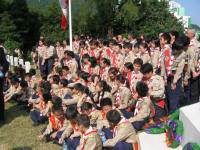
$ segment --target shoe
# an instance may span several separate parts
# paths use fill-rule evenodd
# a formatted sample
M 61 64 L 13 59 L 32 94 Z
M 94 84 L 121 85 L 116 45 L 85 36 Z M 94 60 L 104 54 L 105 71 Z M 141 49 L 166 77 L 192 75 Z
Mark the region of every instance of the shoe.
M 46 143 L 51 141 L 52 139 L 51 140 L 50 136 L 46 136 L 45 141 Z

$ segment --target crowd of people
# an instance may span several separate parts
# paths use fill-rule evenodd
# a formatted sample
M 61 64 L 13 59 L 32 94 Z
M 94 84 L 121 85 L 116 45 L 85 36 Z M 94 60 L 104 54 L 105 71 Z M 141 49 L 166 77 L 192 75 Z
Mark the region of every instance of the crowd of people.
M 56 47 L 52 44 L 51 40 L 45 40 L 41 37 L 37 46 L 32 53 L 32 57 L 36 67 L 40 68 L 40 76 L 36 75 L 36 69 L 31 69 L 29 73 L 24 73 L 23 68 L 15 68 L 14 72 L 8 71 L 5 73 L 4 96 L 4 102 L 17 102 L 20 108 L 24 109 L 30 112 L 30 117 L 33 121 L 33 126 L 46 123 L 47 127 L 41 131 L 41 135 L 36 138 L 39 140 L 52 141 L 56 144 L 62 145 L 69 150 L 97 150 L 106 149 L 120 150 L 124 149 L 129 150 L 134 150 L 138 148 L 136 137 L 136 133 L 141 130 L 144 125 L 150 121 L 158 121 L 162 118 L 171 114 L 176 111 L 179 107 L 181 95 L 184 95 L 184 105 L 190 105 L 199 102 L 200 84 L 200 44 L 196 38 L 194 29 L 188 29 L 185 35 L 181 35 L 176 31 L 161 33 L 156 37 L 149 36 L 136 38 L 134 33 L 129 32 L 127 39 L 119 35 L 110 40 L 90 38 L 83 35 L 79 36 L 75 34 L 73 44 L 73 50 L 70 50 L 65 39 L 62 46 L 60 41 L 56 41 Z

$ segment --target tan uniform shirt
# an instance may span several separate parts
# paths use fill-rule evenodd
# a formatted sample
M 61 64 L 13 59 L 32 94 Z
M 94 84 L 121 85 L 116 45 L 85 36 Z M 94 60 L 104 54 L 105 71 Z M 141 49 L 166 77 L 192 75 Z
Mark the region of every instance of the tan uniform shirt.
M 120 122 L 118 124 L 113 131 L 114 133 L 114 137 L 113 139 L 109 139 L 103 143 L 103 147 L 114 147 L 118 142 L 122 142 L 131 143 L 131 144 L 136 143 L 136 134 L 135 130 L 130 122 L 124 118 L 122 118 Z
M 151 116 L 152 114 L 152 103 L 149 97 L 143 97 L 145 98 L 140 98 L 138 99 L 136 104 L 136 108 L 138 108 L 136 111 L 135 109 L 135 115 L 129 119 L 130 122 L 141 121 L 142 121 L 146 118 Z M 138 110 L 139 110 L 137 113 L 136 112 Z

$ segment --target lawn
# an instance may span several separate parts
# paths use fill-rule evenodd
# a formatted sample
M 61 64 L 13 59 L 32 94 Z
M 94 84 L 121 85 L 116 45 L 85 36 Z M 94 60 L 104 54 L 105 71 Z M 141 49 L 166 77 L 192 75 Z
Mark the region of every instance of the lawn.
M 6 103 L 5 109 L 6 109 L 5 113 L 6 119 L 6 123 L 2 126 L 0 126 L 0 150 L 62 150 L 62 147 L 54 144 L 51 142 L 46 143 L 43 141 L 37 141 L 37 136 L 41 134 L 41 130 L 47 125 L 42 125 L 35 127 L 33 127 L 33 123 L 29 116 L 30 115 L 26 111 L 20 110 L 18 106 L 15 104 Z

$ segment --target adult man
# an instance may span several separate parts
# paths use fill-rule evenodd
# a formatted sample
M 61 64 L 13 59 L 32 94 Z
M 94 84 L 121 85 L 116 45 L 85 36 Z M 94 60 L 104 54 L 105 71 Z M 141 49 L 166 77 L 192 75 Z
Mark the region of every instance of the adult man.
M 9 64 L 6 59 L 5 55 L 4 50 L 1 46 L 0 49 L 0 123 L 4 122 L 4 100 L 3 96 L 4 98 L 3 93 L 4 77 L 3 77 L 5 73 L 8 69 L 9 68 Z

